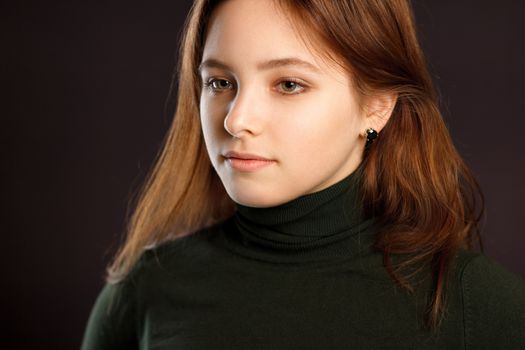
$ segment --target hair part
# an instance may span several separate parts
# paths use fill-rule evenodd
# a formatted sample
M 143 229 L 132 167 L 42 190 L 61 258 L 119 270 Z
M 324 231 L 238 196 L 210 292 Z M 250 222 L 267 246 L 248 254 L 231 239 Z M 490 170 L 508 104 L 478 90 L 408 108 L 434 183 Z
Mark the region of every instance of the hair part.
M 377 93 L 390 92 L 397 94 L 396 104 L 389 120 L 372 146 L 366 149 L 363 160 L 362 199 L 366 215 L 377 217 L 384 226 L 373 247 L 382 252 L 385 267 L 396 284 L 412 293 L 415 279 L 429 268 L 434 288 L 426 315 L 426 326 L 434 330 L 439 327 L 445 309 L 448 275 L 456 253 L 462 248 L 471 249 L 477 244 L 483 249 L 478 225 L 484 213 L 484 196 L 478 183 L 454 146 L 439 109 L 437 95 L 416 35 L 414 15 L 409 0 L 359 0 L 337 1 L 311 0 L 273 0 L 290 17 L 290 21 L 306 45 L 328 62 L 333 62 L 347 71 L 359 94 L 364 99 Z M 197 69 L 202 56 L 208 22 L 214 8 L 223 0 L 195 0 L 185 23 L 176 74 L 179 78 L 176 113 L 162 148 L 140 192 L 135 209 L 128 222 L 126 239 L 108 269 L 108 282 L 117 282 L 126 276 L 146 248 L 186 235 L 221 221 L 234 213 L 237 207 L 227 194 L 207 155 L 199 119 L 199 104 L 201 84 Z

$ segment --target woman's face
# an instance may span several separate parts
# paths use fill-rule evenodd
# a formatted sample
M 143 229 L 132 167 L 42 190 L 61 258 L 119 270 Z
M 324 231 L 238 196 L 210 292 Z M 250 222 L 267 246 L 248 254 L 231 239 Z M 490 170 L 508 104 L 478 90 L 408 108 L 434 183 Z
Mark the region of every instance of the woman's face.
M 205 143 L 212 164 L 231 199 L 240 204 L 253 207 L 267 207 L 282 204 L 303 195 L 319 191 L 341 180 L 355 170 L 362 160 L 365 139 L 362 135 L 367 127 L 365 118 L 360 115 L 356 95 L 348 74 L 324 62 L 308 50 L 296 35 L 289 23 L 275 8 L 272 1 L 244 0 L 228 0 L 216 8 L 210 20 L 200 72 L 203 85 L 200 101 L 200 115 Z M 236 167 L 239 161 L 229 161 L 224 155 L 229 151 L 254 154 L 272 160 L 265 166 L 255 170 Z M 283 59 L 301 60 L 308 63 L 301 64 L 291 61 L 270 61 Z

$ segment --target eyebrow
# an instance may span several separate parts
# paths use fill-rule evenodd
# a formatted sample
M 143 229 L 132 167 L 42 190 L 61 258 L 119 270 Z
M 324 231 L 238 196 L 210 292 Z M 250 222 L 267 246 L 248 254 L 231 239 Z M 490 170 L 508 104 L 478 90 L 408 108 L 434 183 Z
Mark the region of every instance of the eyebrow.
M 291 66 L 299 66 L 317 73 L 321 70 L 316 66 L 311 63 L 295 57 L 287 57 L 285 58 L 274 59 L 270 60 L 261 62 L 257 64 L 257 70 L 268 70 L 280 67 Z M 198 70 L 200 74 L 204 68 L 217 68 L 232 71 L 231 67 L 224 63 L 214 58 L 211 58 L 204 61 L 199 65 Z

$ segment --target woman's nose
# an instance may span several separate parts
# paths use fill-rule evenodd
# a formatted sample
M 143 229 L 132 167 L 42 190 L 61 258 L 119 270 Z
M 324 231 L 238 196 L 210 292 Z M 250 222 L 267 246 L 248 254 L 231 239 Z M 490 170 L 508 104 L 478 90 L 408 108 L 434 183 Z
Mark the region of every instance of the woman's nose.
M 250 90 L 246 89 L 243 91 L 239 91 L 234 100 L 230 103 L 230 107 L 224 121 L 224 128 L 228 133 L 237 138 L 240 138 L 246 135 L 256 135 L 260 133 L 262 129 L 262 112 L 263 108 L 260 104 L 261 98 L 258 99 L 255 97 L 257 93 L 254 88 Z

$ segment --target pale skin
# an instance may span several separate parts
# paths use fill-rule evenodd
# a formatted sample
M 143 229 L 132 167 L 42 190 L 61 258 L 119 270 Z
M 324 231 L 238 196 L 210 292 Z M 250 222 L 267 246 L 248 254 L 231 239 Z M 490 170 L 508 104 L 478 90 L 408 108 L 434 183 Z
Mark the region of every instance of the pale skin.
M 200 116 L 205 143 L 212 164 L 231 199 L 240 204 L 253 207 L 269 207 L 282 204 L 304 195 L 320 191 L 338 182 L 353 172 L 362 161 L 365 142 L 364 131 L 371 127 L 380 132 L 388 120 L 395 105 L 396 96 L 386 93 L 368 98 L 364 109 L 359 108 L 358 97 L 348 73 L 312 53 L 299 38 L 285 16 L 278 11 L 271 1 L 249 0 L 228 0 L 217 7 L 210 20 L 202 60 L 216 59 L 230 68 L 203 65 L 200 72 L 203 83 L 210 82 L 210 86 L 203 86 L 200 101 Z M 222 155 L 229 150 L 260 155 L 274 161 L 271 165 L 253 172 L 243 172 L 233 169 Z M 296 64 L 259 68 L 260 63 L 280 58 L 296 58 L 310 63 L 315 69 Z

